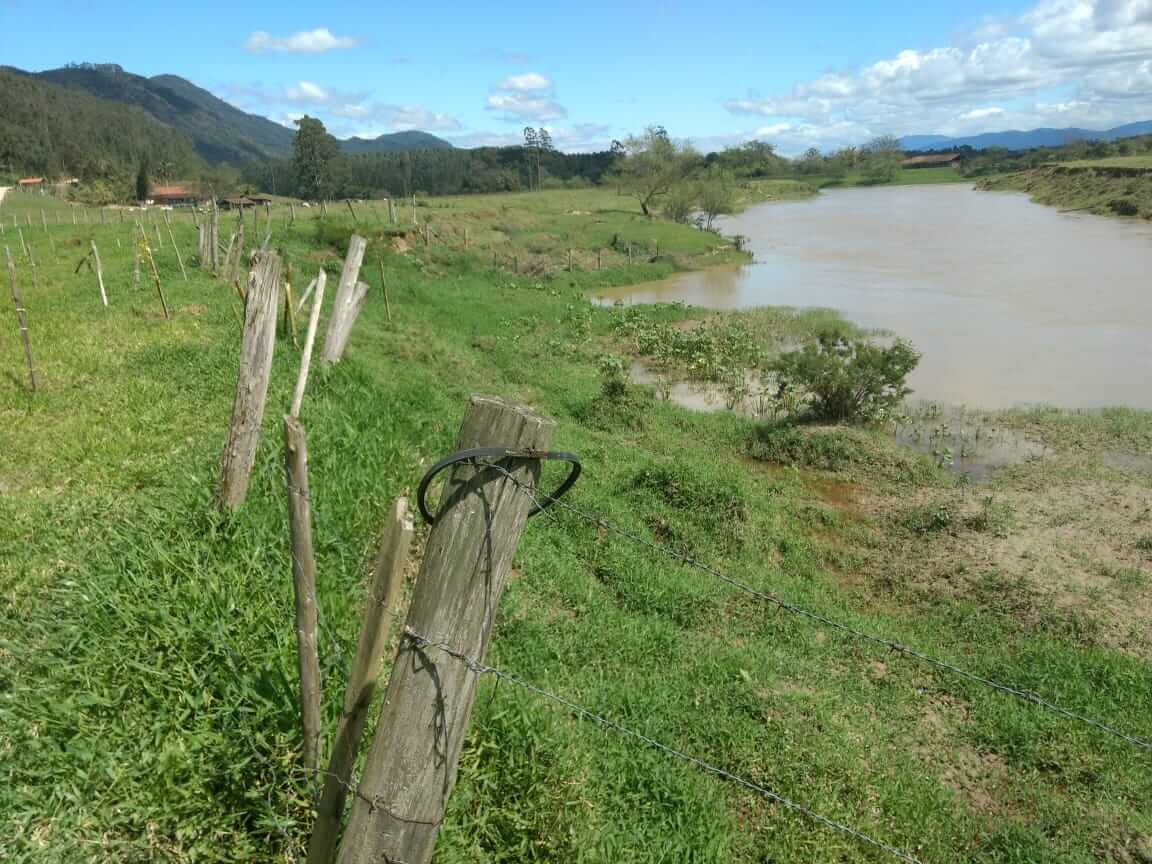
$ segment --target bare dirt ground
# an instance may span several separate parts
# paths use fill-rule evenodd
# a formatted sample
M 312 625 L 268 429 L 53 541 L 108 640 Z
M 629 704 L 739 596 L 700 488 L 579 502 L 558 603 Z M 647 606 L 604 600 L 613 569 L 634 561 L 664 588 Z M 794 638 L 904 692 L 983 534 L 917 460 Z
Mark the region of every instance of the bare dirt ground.
M 973 599 L 1030 623 L 1057 620 L 1090 640 L 1139 657 L 1152 657 L 1152 474 L 1070 468 L 1058 458 L 1003 474 L 989 483 L 946 488 L 926 488 L 898 494 L 846 493 L 840 484 L 826 490 L 819 482 L 809 485 L 826 506 L 859 518 L 863 571 L 871 582 L 881 580 L 898 592 L 916 595 L 944 592 Z

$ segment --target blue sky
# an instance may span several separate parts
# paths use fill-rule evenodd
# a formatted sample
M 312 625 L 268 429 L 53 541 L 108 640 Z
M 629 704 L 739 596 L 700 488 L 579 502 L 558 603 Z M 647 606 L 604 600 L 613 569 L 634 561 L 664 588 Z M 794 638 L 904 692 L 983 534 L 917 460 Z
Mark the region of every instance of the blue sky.
M 516 141 L 524 125 L 546 126 L 563 149 L 599 147 L 655 122 L 707 149 L 755 137 L 775 143 L 786 153 L 859 144 L 880 133 L 964 133 L 1048 125 L 1099 128 L 1152 117 L 1152 0 L 1050 0 L 961 4 L 728 2 L 438 3 L 241 3 L 55 2 L 49 14 L 42 0 L 0 0 L 0 62 L 35 71 L 78 61 L 115 62 L 140 75 L 172 73 L 186 78 L 240 107 L 287 124 L 304 112 L 320 117 L 338 136 L 376 134 L 408 128 L 426 129 L 464 146 Z

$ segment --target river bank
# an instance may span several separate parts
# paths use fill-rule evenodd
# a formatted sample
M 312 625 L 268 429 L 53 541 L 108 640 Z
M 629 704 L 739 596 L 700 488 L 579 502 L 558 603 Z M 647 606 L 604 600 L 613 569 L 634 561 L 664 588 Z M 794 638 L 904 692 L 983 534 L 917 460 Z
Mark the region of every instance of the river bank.
M 980 179 L 975 187 L 983 191 L 1018 191 L 1029 195 L 1033 201 L 1067 211 L 1085 212 L 1105 216 L 1133 217 L 1152 220 L 1152 169 L 1140 160 L 1119 159 L 1103 160 L 1100 164 L 1084 163 L 1061 164 Z

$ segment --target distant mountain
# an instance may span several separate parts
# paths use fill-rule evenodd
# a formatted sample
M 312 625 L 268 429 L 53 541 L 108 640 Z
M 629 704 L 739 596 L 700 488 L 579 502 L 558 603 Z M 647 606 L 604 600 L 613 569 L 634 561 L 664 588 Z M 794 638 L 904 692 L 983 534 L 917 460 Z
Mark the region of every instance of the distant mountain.
M 183 78 L 172 75 L 160 75 L 148 78 L 128 72 L 116 64 L 78 64 L 37 73 L 9 70 L 15 73 L 115 102 L 136 106 L 163 124 L 188 136 L 201 156 L 210 163 L 228 162 L 237 165 L 256 159 L 289 155 L 295 132 L 264 117 L 242 111 Z M 371 140 L 353 138 L 340 144 L 350 154 L 451 147 L 447 141 L 419 131 L 383 135 Z
M 351 154 L 359 154 L 427 149 L 452 149 L 453 145 L 448 141 L 425 132 L 414 130 L 380 135 L 372 140 L 355 137 L 340 141 L 342 151 Z
M 1076 140 L 1100 140 L 1111 141 L 1121 138 L 1152 134 L 1152 121 L 1142 121 L 1100 131 L 1077 128 L 1043 128 L 1026 131 L 1014 131 L 994 132 L 965 137 L 952 137 L 936 135 L 912 135 L 901 138 L 902 149 L 908 150 L 953 149 L 966 146 L 976 149 L 999 147 L 1015 150 L 1024 150 L 1037 147 L 1052 147 L 1064 145 Z

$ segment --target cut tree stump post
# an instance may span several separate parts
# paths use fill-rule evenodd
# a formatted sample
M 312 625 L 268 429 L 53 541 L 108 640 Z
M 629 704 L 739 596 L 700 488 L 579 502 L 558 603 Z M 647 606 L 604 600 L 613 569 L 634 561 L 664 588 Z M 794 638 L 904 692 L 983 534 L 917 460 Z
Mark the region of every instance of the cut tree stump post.
M 336 853 L 336 843 L 353 770 L 360 748 L 360 743 L 383 663 L 391 621 L 400 606 L 405 566 L 408 560 L 413 533 L 413 525 L 406 498 L 399 497 L 386 517 L 368 593 L 356 652 L 346 686 L 343 707 L 335 737 L 310 843 L 307 864 L 330 864 Z
M 221 459 L 219 483 L 219 501 L 224 510 L 234 512 L 243 504 L 247 494 L 251 471 L 254 463 L 265 405 L 276 338 L 276 324 L 281 276 L 281 261 L 274 252 L 256 253 L 254 265 L 249 274 L 241 352 L 234 402 L 227 443 Z
M 532 502 L 515 483 L 533 487 L 539 476 L 539 460 L 516 458 L 503 462 L 514 481 L 495 468 L 462 463 L 454 468 L 445 484 L 438 515 L 429 537 L 375 734 L 339 854 L 339 864 L 363 864 L 386 861 L 425 864 L 430 860 L 457 774 L 457 766 L 480 676 L 470 665 L 433 647 L 439 643 L 483 663 L 501 596 Z M 492 397 L 473 396 L 457 439 L 457 448 L 498 447 L 514 450 L 547 450 L 554 423 L 526 409 Z M 427 647 L 407 634 L 416 634 L 434 644 Z
M 95 271 L 97 278 L 101 299 L 104 307 L 108 307 L 108 301 L 102 274 L 102 268 L 101 261 L 94 239 L 91 243 L 91 251 L 95 265 Z
M 364 299 L 364 295 L 360 290 L 361 284 L 358 280 L 367 241 L 354 233 L 350 239 L 347 253 L 330 316 L 324 345 L 321 355 L 321 361 L 324 366 L 333 365 L 341 359 L 353 324 Z
M 313 551 L 312 520 L 308 481 L 306 437 L 303 428 L 294 417 L 286 415 L 284 419 L 284 438 L 295 608 L 299 686 L 299 698 L 303 736 L 303 765 L 310 774 L 315 773 L 319 766 L 321 710 L 321 684 L 317 643 L 316 571 Z
M 37 392 L 37 384 L 27 323 L 27 314 L 23 305 L 22 296 L 17 282 L 15 265 L 10 251 L 6 245 L 5 249 L 7 269 L 10 283 L 10 291 L 15 307 L 17 321 L 27 362 L 31 392 Z
M 326 273 L 322 268 L 313 282 L 315 293 L 312 303 L 303 351 L 301 357 L 301 363 L 290 409 L 290 416 L 299 417 L 308 377 L 321 308 L 325 291 Z M 310 286 L 309 293 L 314 289 Z

